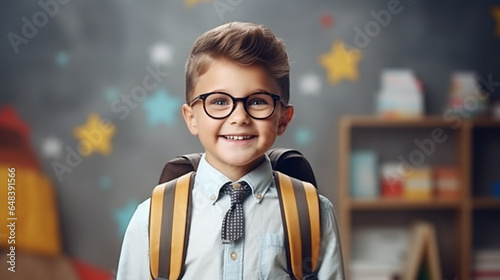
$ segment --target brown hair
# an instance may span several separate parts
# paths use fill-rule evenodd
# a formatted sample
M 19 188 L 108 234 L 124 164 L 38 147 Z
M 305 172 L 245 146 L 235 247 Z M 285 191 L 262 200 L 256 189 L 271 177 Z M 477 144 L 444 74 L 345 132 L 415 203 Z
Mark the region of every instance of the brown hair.
M 284 43 L 281 39 L 276 37 L 271 30 L 263 26 L 250 23 L 236 22 L 232 22 L 217 27 L 208 31 L 203 34 L 195 41 L 185 67 L 186 91 L 186 102 L 189 103 L 194 90 L 197 78 L 204 74 L 209 68 L 214 59 L 225 58 L 243 65 L 251 65 L 257 63 L 263 66 L 277 82 L 281 91 L 281 96 L 287 104 L 289 100 L 289 77 L 290 67 L 286 50 Z

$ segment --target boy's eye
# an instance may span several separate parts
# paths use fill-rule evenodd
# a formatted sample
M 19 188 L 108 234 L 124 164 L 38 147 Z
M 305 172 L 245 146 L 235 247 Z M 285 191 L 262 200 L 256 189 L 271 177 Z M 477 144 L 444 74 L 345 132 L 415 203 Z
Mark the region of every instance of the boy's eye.
M 224 105 L 228 105 L 228 101 L 223 99 L 218 99 L 211 101 L 211 104 L 216 105 L 220 105 L 220 106 Z
M 274 102 L 271 96 L 266 94 L 255 94 L 249 98 L 247 102 L 247 106 L 250 106 L 255 108 L 258 107 L 265 107 L 272 106 L 273 102 Z
M 229 97 L 222 94 L 213 94 L 206 100 L 210 106 L 226 106 L 232 104 L 232 100 Z
M 255 98 L 256 99 L 252 99 L 248 101 L 248 105 L 252 106 L 265 105 L 269 104 L 269 102 L 268 101 L 263 99 Z

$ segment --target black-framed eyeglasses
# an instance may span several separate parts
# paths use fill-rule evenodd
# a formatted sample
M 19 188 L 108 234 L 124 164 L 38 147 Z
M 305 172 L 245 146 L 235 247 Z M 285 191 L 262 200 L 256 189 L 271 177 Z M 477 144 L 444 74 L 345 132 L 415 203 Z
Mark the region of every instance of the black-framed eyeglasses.
M 262 92 L 255 93 L 243 98 L 236 98 L 224 92 L 211 92 L 199 95 L 192 100 L 189 105 L 192 106 L 199 100 L 203 100 L 203 107 L 206 114 L 213 119 L 223 119 L 232 114 L 236 107 L 238 101 L 242 101 L 244 105 L 244 108 L 248 115 L 254 119 L 261 120 L 269 118 L 274 112 L 276 107 L 277 101 L 280 101 L 284 106 L 285 104 L 281 97 L 272 93 Z

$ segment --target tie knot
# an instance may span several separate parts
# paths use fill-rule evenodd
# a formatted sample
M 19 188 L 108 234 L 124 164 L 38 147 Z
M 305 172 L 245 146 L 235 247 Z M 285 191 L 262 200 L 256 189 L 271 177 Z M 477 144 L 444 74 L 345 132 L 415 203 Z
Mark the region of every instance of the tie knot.
M 223 188 L 223 192 L 226 194 L 230 195 L 231 199 L 231 204 L 241 204 L 243 201 L 246 195 L 250 193 L 251 189 L 250 188 L 246 182 L 237 182 L 233 183 L 230 183 L 226 184 Z

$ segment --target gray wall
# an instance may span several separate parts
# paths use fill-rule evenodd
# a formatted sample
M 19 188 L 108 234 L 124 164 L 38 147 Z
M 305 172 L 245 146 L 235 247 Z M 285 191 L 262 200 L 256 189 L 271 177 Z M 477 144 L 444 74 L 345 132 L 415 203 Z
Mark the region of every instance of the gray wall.
M 172 109 L 168 105 L 179 105 L 184 99 L 183 75 L 185 59 L 192 43 L 202 32 L 228 21 L 249 21 L 265 24 L 286 41 L 292 65 L 292 102 L 296 108 L 295 118 L 285 135 L 278 139 L 276 146 L 299 148 L 311 162 L 318 178 L 320 190 L 335 202 L 337 187 L 337 122 L 340 116 L 347 114 L 372 114 L 381 71 L 387 68 L 411 68 L 421 78 L 425 86 L 426 110 L 428 114 L 442 114 L 446 103 L 450 74 L 456 70 L 473 70 L 482 76 L 500 80 L 498 71 L 500 38 L 494 34 L 497 24 L 490 9 L 500 1 L 400 1 L 401 10 L 363 46 L 355 41 L 355 26 L 362 29 L 374 19 L 371 13 L 387 8 L 389 0 L 367 1 L 229 1 L 217 0 L 212 3 L 200 3 L 188 8 L 182 1 L 79 1 L 75 0 L 52 7 L 53 15 L 45 16 L 42 7 L 34 1 L 3 1 L 1 10 L 1 60 L 0 69 L 2 85 L 0 105 L 13 104 L 31 127 L 33 145 L 39 153 L 46 174 L 51 177 L 58 192 L 65 250 L 71 255 L 102 267 L 115 269 L 125 226 L 137 204 L 147 198 L 156 182 L 165 161 L 177 155 L 202 150 L 197 140 L 188 133 L 178 109 Z M 92 111 L 115 124 L 116 133 L 112 139 L 112 151 L 108 156 L 97 152 L 86 157 L 59 180 L 52 166 L 56 162 L 65 164 L 69 149 L 75 150 L 79 144 L 72 131 L 85 123 Z M 358 66 L 360 78 L 356 82 L 345 80 L 333 85 L 327 81 L 325 69 L 318 63 L 319 56 L 329 51 L 334 40 L 341 40 L 353 47 L 359 47 L 364 55 Z M 146 99 L 126 113 L 117 109 L 121 95 L 130 95 L 135 86 L 141 85 L 150 68 L 158 67 L 150 60 L 150 48 L 157 43 L 169 44 L 172 52 L 171 59 L 158 66 L 167 73 L 158 87 L 148 92 Z M 18 45 L 11 43 L 8 36 L 12 32 L 22 37 L 25 18 L 32 23 L 34 14 L 40 27 L 33 31 Z M 168 97 L 163 109 L 152 114 L 147 101 L 163 91 Z M 305 75 L 316 75 L 319 79 L 319 91 L 309 94 L 301 81 Z M 60 152 L 44 152 L 48 139 L 57 139 Z M 333 18 L 332 26 L 321 26 L 320 17 L 328 15 Z M 234 4 L 225 12 L 218 12 L 214 5 Z M 491 96 L 498 99 L 498 91 Z

